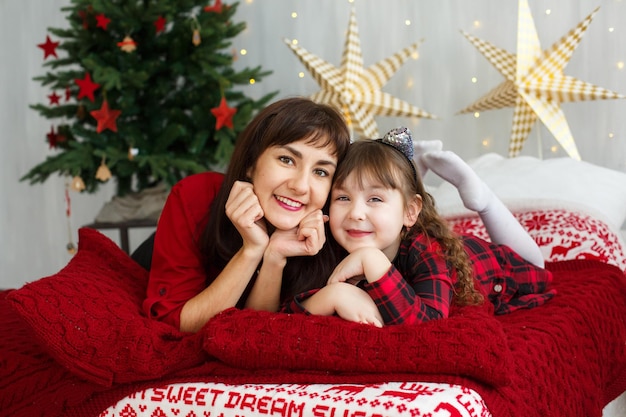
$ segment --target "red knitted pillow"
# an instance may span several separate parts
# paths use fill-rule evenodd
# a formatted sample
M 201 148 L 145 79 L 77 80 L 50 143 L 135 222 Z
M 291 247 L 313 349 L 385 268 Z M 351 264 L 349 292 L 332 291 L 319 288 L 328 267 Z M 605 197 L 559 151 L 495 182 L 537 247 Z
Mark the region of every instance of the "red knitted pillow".
M 95 230 L 84 228 L 79 230 L 79 250 L 66 267 L 56 274 L 33 282 L 9 294 L 7 299 L 18 313 L 25 319 L 50 355 L 71 372 L 89 381 L 108 386 L 115 382 L 120 383 L 158 378 L 173 370 L 179 370 L 202 362 L 205 358 L 199 336 L 182 333 L 167 324 L 149 319 L 141 313 L 141 304 L 144 299 L 148 273 L 104 235 Z
M 230 309 L 213 318 L 203 330 L 205 335 L 204 348 L 207 352 L 227 364 L 238 368 L 259 369 L 306 370 L 338 372 L 421 374 L 446 374 L 470 377 L 494 386 L 506 385 L 509 381 L 508 371 L 513 361 L 501 324 L 484 307 L 465 307 L 457 310 L 449 318 L 416 325 L 398 325 L 381 328 L 345 321 L 337 317 L 312 316 L 301 314 L 286 314 Z

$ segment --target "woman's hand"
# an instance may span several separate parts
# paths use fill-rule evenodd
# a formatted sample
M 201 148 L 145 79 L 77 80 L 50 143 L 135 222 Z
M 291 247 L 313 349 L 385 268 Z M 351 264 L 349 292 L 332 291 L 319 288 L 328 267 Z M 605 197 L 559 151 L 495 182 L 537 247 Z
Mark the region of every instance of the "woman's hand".
M 378 249 L 368 247 L 358 249 L 343 259 L 335 268 L 328 280 L 328 284 L 343 282 L 353 283 L 357 283 L 364 278 L 370 283 L 378 280 L 389 270 L 391 263 L 384 253 Z
M 263 252 L 266 248 L 269 242 L 269 237 L 266 226 L 263 220 L 264 214 L 257 197 L 253 190 L 252 184 L 244 181 L 235 181 L 232 188 L 225 206 L 225 212 L 243 239 L 243 247 Z
M 303 305 L 311 314 L 318 315 L 331 315 L 336 314 L 345 320 L 360 323 L 373 325 L 377 327 L 383 327 L 383 319 L 376 305 L 369 295 L 362 289 L 348 283 L 339 282 L 324 287 L 307 299 L 303 301 Z
M 326 241 L 326 237 L 324 228 L 324 224 L 329 218 L 323 215 L 322 210 L 316 210 L 305 217 L 296 228 L 289 230 L 275 230 L 271 236 L 269 245 L 264 258 L 269 255 L 273 257 L 285 259 L 289 257 L 300 256 L 312 256 L 317 254 L 321 249 Z

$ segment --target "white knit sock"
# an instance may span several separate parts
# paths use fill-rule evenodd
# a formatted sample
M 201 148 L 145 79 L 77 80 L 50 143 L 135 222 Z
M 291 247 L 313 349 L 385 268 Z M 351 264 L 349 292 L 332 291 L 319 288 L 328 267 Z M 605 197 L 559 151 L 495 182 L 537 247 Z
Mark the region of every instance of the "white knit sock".
M 421 156 L 422 162 L 435 173 L 455 186 L 466 208 L 477 211 L 493 243 L 509 246 L 526 260 L 540 267 L 544 267 L 544 260 L 538 245 L 501 201 L 473 170 L 470 166 L 457 155 L 450 151 L 427 152 Z
M 414 148 L 414 161 L 416 165 L 420 178 L 424 177 L 428 170 L 428 168 L 421 159 L 422 155 L 428 152 L 435 151 L 439 151 L 442 149 L 443 145 L 442 141 L 438 140 L 423 140 L 421 141 L 415 141 L 413 146 Z
M 422 162 L 430 169 L 442 178 L 446 180 L 456 187 L 463 202 L 465 207 L 474 211 L 480 212 L 486 208 L 489 202 L 493 197 L 493 193 L 471 168 L 457 155 L 451 151 L 434 151 L 423 154 L 421 158 Z

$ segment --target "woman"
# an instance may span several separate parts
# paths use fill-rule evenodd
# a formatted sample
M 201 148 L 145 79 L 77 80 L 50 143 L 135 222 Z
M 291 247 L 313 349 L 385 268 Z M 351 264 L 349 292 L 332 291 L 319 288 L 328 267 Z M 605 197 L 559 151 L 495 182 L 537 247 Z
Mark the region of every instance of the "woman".
M 281 302 L 308 288 L 321 287 L 336 263 L 334 255 L 325 245 L 325 216 L 321 212 L 327 200 L 335 170 L 346 152 L 350 142 L 349 131 L 340 113 L 331 107 L 303 98 L 288 98 L 274 103 L 259 112 L 238 138 L 228 169 L 224 175 L 211 172 L 188 176 L 173 187 L 161 215 L 156 232 L 147 296 L 142 308 L 151 317 L 169 323 L 184 331 L 197 331 L 213 316 L 226 309 L 234 306 L 277 311 Z

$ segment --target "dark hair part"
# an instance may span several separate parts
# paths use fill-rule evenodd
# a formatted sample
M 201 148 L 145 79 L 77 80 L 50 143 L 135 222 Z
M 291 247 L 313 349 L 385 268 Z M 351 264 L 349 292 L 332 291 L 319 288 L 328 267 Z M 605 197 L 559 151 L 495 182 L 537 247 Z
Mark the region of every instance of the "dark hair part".
M 413 239 L 417 233 L 422 233 L 438 241 L 443 248 L 446 261 L 457 271 L 457 282 L 455 290 L 455 302 L 460 305 L 476 305 L 483 302 L 483 297 L 474 285 L 473 271 L 461 237 L 453 233 L 446 221 L 438 214 L 433 197 L 426 191 L 422 181 L 416 174 L 414 163 L 392 146 L 375 140 L 359 140 L 352 144 L 345 158 L 335 174 L 332 187 L 342 186 L 350 174 L 354 173 L 361 186 L 364 179 L 375 181 L 386 187 L 401 191 L 406 202 L 410 201 L 416 193 L 422 197 L 422 208 L 415 225 L 405 230 L 402 239 Z
M 238 137 L 223 183 L 207 214 L 208 220 L 200 236 L 199 247 L 208 279 L 207 286 L 214 279 L 243 244 L 241 236 L 225 213 L 225 205 L 235 181 L 246 180 L 249 169 L 254 166 L 262 153 L 270 147 L 286 145 L 301 140 L 320 148 L 330 146 L 339 162 L 345 157 L 350 141 L 349 131 L 342 114 L 329 105 L 316 103 L 308 98 L 293 97 L 277 101 L 261 110 Z M 315 256 L 292 257 L 288 259 L 283 274 L 281 297 L 283 300 L 307 289 L 323 287 L 336 262 L 333 251 L 325 244 L 323 249 Z M 245 293 L 241 301 L 247 297 Z

